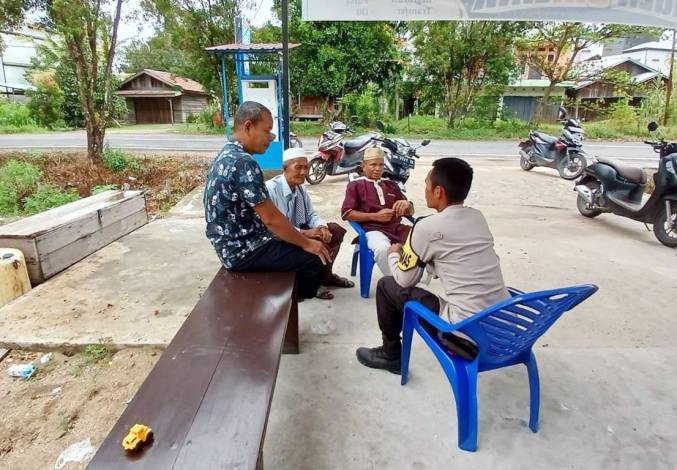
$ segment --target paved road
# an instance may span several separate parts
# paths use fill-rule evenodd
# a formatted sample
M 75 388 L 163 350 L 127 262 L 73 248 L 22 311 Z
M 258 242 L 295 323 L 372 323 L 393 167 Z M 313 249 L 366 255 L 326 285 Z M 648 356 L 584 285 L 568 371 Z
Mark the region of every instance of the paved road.
M 106 140 L 113 147 L 139 151 L 186 152 L 216 152 L 223 144 L 224 138 L 220 136 L 190 135 L 162 132 L 134 132 L 127 130 L 108 131 Z M 446 156 L 473 158 L 515 159 L 517 155 L 517 140 L 487 141 L 458 141 L 434 140 L 430 145 L 419 150 L 419 155 L 423 158 Z M 0 149 L 68 149 L 83 148 L 87 145 L 84 131 L 74 131 L 45 134 L 28 134 L 0 135 Z M 592 141 L 584 144 L 588 154 L 621 159 L 629 163 L 640 162 L 644 164 L 656 163 L 657 157 L 647 145 L 636 142 L 616 142 Z M 310 151 L 315 148 L 318 139 L 310 138 L 303 138 L 304 147 Z

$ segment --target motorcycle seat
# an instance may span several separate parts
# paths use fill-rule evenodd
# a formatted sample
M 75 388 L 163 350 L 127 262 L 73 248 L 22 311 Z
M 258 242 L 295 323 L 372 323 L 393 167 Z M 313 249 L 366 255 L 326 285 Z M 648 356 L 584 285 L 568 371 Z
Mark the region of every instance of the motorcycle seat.
M 617 173 L 627 180 L 634 183 L 643 184 L 647 183 L 647 176 L 642 168 L 630 165 L 624 164 L 614 160 L 602 157 L 597 157 L 597 161 L 608 165 L 615 169 Z
M 367 134 L 356 138 L 344 141 L 344 147 L 348 153 L 356 151 L 363 147 L 365 145 L 373 138 L 374 134 Z
M 544 142 L 550 144 L 554 144 L 558 140 L 557 138 L 544 133 L 538 132 L 536 131 L 532 133 L 535 137 Z

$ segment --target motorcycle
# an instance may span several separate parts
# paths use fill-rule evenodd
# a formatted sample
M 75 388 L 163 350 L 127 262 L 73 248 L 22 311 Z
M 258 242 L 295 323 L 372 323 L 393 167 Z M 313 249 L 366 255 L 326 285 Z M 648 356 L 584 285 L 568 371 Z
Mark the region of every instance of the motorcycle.
M 340 121 L 330 123 L 330 129 L 322 134 L 318 143 L 318 150 L 309 160 L 309 170 L 305 180 L 311 185 L 318 184 L 328 175 L 354 174 L 361 175 L 364 152 L 367 148 L 379 146 L 385 151 L 385 162 L 384 177 L 397 182 L 402 190 L 409 177 L 410 171 L 415 165 L 414 158 L 418 158 L 416 152 L 417 148 L 412 147 L 405 139 L 383 137 L 385 126 L 380 120 L 375 123 L 380 133 L 368 133 L 354 139 L 346 140 L 346 137 L 352 134 L 350 128 Z M 426 140 L 420 145 L 424 146 L 429 144 L 430 140 Z
M 538 166 L 553 168 L 557 169 L 562 179 L 573 180 L 581 176 L 587 165 L 586 155 L 582 148 L 582 143 L 584 139 L 584 131 L 577 120 L 572 118 L 567 118 L 566 108 L 560 107 L 559 112 L 559 120 L 562 124 L 563 128 L 559 139 L 544 133 L 534 130 L 530 131 L 528 140 L 519 143 L 520 165 L 523 170 L 528 171 Z
M 294 133 L 290 131 L 290 146 L 293 148 L 302 148 L 303 146 L 301 139 Z
M 585 176 L 576 184 L 575 189 L 577 193 L 577 208 L 584 217 L 594 218 L 604 212 L 608 212 L 648 224 L 653 224 L 654 235 L 663 245 L 673 248 L 677 248 L 677 143 L 668 143 L 662 138 L 657 141 L 644 141 L 659 154 L 659 171 L 653 176 L 655 188 L 650 197 L 643 204 L 642 199 L 647 183 L 647 176 L 642 168 L 620 163 L 611 159 L 595 157 L 592 164 L 585 171 Z M 658 130 L 658 125 L 653 121 L 647 128 L 652 132 Z

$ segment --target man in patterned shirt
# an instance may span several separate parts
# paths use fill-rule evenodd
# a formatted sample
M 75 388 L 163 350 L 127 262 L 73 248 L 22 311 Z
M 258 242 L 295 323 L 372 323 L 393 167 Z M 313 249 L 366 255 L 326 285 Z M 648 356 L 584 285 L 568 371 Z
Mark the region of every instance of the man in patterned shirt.
M 285 216 L 272 203 L 265 185 L 262 171 L 250 154 L 263 154 L 274 137 L 271 133 L 273 121 L 270 111 L 263 105 L 253 102 L 244 102 L 235 114 L 235 134 L 233 140 L 227 143 L 212 163 L 207 179 L 204 196 L 205 216 L 207 224 L 206 234 L 226 269 L 233 271 L 251 272 L 262 271 L 291 271 L 297 273 L 298 294 L 300 298 L 314 298 L 320 285 L 325 264 L 331 261 L 329 253 L 322 241 L 309 238 L 297 231 Z

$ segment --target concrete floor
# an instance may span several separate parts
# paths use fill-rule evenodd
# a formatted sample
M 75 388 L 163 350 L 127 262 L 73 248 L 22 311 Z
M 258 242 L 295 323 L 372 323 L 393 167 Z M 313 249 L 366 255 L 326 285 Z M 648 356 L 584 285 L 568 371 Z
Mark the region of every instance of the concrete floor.
M 488 468 L 677 469 L 677 409 L 676 338 L 677 251 L 664 248 L 641 224 L 606 214 L 592 221 L 577 214 L 572 184 L 558 178 L 553 170 L 520 171 L 517 162 L 474 160 L 475 185 L 467 203 L 483 211 L 493 231 L 507 284 L 526 291 L 590 282 L 600 285 L 600 292 L 566 315 L 535 346 L 541 377 L 541 418 L 537 435 L 528 430 L 528 385 L 524 367 L 481 374 L 479 388 L 479 450 L 474 455 L 456 448 L 456 415 L 450 388 L 432 354 L 417 340 L 414 346 L 409 385 L 401 387 L 397 376 L 364 368 L 355 361 L 354 349 L 362 345 L 376 345 L 379 338 L 373 299 L 361 299 L 357 289 L 337 290 L 334 302 L 314 300 L 300 304 L 302 354 L 283 357 L 268 427 L 264 457 L 268 469 L 397 469 Z M 193 204 L 145 227 L 98 252 L 20 300 L 0 310 L 0 344 L 74 344 L 106 338 L 121 345 L 167 343 L 219 266 L 203 234 L 198 197 Z M 309 189 L 321 214 L 336 221 L 346 178 L 336 177 Z M 420 164 L 409 181 L 409 195 L 423 215 L 423 179 L 431 165 Z M 336 264 L 336 272 L 348 276 L 351 232 Z

